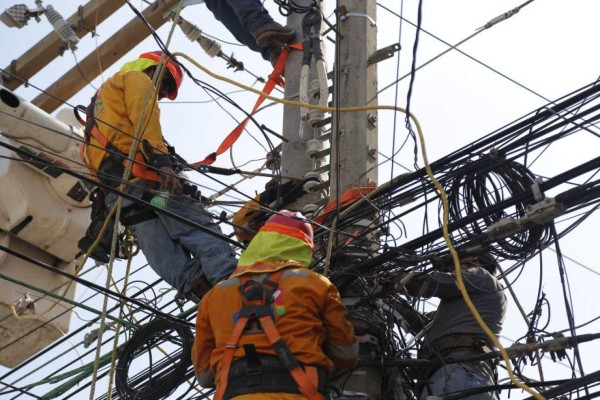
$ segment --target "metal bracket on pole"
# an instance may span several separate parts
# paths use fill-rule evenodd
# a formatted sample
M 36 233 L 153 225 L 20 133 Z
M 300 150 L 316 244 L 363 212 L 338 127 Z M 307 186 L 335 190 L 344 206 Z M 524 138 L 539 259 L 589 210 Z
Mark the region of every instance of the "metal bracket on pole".
M 369 15 L 365 13 L 352 12 L 348 12 L 347 7 L 343 5 L 338 8 L 335 12 L 338 13 L 339 19 L 342 22 L 347 20 L 351 17 L 357 17 L 366 18 L 370 23 L 372 27 L 377 27 L 377 24 L 375 20 Z
M 370 56 L 368 60 L 368 64 L 371 65 L 392 57 L 393 57 L 395 52 L 400 51 L 401 47 L 399 43 L 395 43 L 395 44 L 385 47 L 376 51 Z

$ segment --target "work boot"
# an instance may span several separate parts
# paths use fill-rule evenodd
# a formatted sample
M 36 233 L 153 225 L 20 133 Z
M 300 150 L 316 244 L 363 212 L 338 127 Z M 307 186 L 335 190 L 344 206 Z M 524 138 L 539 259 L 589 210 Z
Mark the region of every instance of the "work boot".
M 259 47 L 267 47 L 270 45 L 275 45 L 282 47 L 289 43 L 294 38 L 294 30 L 284 26 L 274 21 L 270 21 L 256 29 L 253 33 L 256 42 Z
M 203 276 L 191 282 L 191 287 L 190 294 L 194 295 L 200 301 L 204 295 L 212 288 L 212 284 Z

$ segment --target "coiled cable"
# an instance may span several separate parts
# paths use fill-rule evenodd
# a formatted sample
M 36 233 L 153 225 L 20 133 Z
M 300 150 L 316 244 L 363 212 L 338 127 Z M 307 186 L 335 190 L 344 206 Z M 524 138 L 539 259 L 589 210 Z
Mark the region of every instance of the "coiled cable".
M 134 333 L 129 341 L 125 346 L 119 358 L 115 374 L 115 386 L 120 398 L 127 400 L 154 400 L 167 397 L 185 381 L 187 371 L 191 363 L 191 350 L 193 342 L 193 334 L 190 328 L 182 323 L 176 323 L 162 319 L 157 319 L 144 326 Z M 152 349 L 165 342 L 181 348 L 171 353 L 168 358 L 163 358 L 156 363 L 152 362 Z M 130 367 L 133 361 L 144 354 L 148 355 L 149 363 L 148 372 L 138 376 L 129 377 Z
M 516 197 L 530 191 L 535 182 L 535 177 L 526 167 L 519 163 L 511 160 L 507 160 L 495 154 L 490 154 L 473 161 L 469 161 L 456 167 L 447 174 L 452 177 L 445 184 L 448 197 L 450 221 L 458 221 L 481 210 L 490 209 L 507 199 Z M 540 243 L 549 241 L 548 224 L 538 225 L 536 224 L 499 240 L 490 246 L 492 253 L 505 259 L 517 260 L 535 253 Z M 538 200 L 532 199 L 521 202 L 516 202 L 512 210 L 502 209 L 487 213 L 480 220 L 472 222 L 462 229 L 451 232 L 454 240 L 468 241 L 485 235 L 485 228 L 504 218 L 520 218 L 525 216 L 527 207 Z

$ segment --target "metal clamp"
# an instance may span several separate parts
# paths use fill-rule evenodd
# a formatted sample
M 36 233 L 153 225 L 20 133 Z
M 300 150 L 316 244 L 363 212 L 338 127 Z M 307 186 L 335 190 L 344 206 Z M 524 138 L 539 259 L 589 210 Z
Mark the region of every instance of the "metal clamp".
M 511 218 L 504 218 L 491 225 L 486 229 L 486 233 L 491 240 L 497 240 L 511 236 L 523 230 L 522 224 L 520 220 Z
M 348 12 L 346 6 L 341 6 L 335 11 L 337 11 L 339 18 L 339 20 L 343 22 L 347 20 L 351 17 L 356 17 L 365 18 L 370 22 L 371 26 L 376 28 L 377 26 L 376 22 L 372 17 L 367 14 L 363 13 Z
M 401 47 L 399 43 L 396 43 L 389 46 L 377 50 L 369 57 L 368 62 L 368 66 L 379 62 L 393 57 L 395 52 L 400 51 Z
M 534 198 L 537 202 L 540 202 L 546 198 L 540 186 L 542 182 L 542 178 L 538 177 L 539 178 L 535 178 L 535 180 L 531 187 Z
M 13 305 L 14 311 L 18 316 L 20 316 L 26 313 L 33 315 L 36 314 L 35 305 L 35 300 L 31 296 L 29 292 L 27 292 Z
M 375 336 L 368 333 L 361 335 L 355 335 L 359 344 L 368 343 L 378 345 L 378 340 Z
M 527 222 L 534 222 L 538 224 L 544 224 L 551 221 L 560 216 L 563 215 L 565 211 L 564 206 L 562 203 L 557 202 L 555 198 L 545 198 L 544 200 L 532 205 L 527 206 L 526 212 L 526 216 Z

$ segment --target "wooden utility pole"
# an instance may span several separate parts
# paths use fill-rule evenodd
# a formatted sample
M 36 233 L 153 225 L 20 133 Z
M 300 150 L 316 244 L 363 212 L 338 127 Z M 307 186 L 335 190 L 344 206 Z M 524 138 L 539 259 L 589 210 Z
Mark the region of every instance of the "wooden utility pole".
M 13 91 L 37 73 L 65 51 L 65 43 L 54 30 L 45 37 L 21 56 L 11 62 L 11 64 L 3 69 L 20 78 L 15 78 L 8 74 L 3 74 L 4 86 Z M 77 12 L 68 18 L 67 22 L 73 29 L 77 37 L 81 38 L 89 32 L 93 34 L 98 26 L 124 4 L 126 0 L 92 0 L 85 5 L 78 8 Z
M 89 55 L 79 63 L 79 67 L 75 67 L 67 72 L 46 90 L 48 94 L 42 93 L 31 102 L 50 114 L 63 104 L 62 100 L 67 100 L 80 91 L 86 85 L 100 74 L 101 68 L 107 68 L 120 59 L 148 36 L 150 32 L 142 20 L 136 16 L 122 28 L 107 40 L 94 52 Z M 168 19 L 165 13 L 171 7 L 175 6 L 180 0 L 160 0 L 147 7 L 142 13 L 152 28 L 157 29 L 163 25 Z M 98 60 L 102 62 L 100 66 Z

